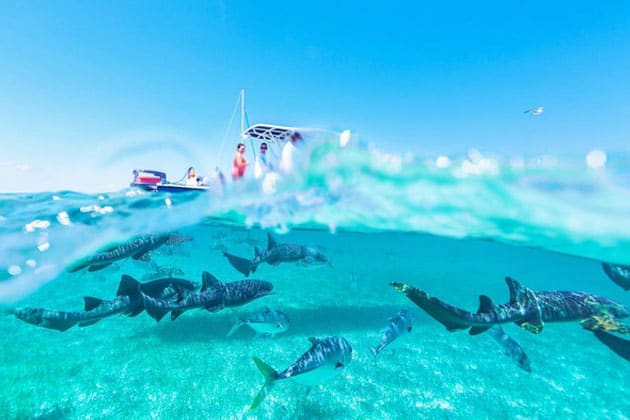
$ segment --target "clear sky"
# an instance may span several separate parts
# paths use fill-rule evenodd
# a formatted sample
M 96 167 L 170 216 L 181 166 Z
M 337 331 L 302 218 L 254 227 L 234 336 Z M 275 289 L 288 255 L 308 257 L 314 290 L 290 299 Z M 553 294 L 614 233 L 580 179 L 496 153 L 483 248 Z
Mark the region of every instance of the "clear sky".
M 630 2 L 575 2 L 487 1 L 483 2 L 225 1 L 0 1 L 0 192 L 56 190 L 102 191 L 127 185 L 134 167 L 163 169 L 175 180 L 193 163 L 203 173 L 217 166 L 228 167 L 238 138 L 237 130 L 223 142 L 240 89 L 246 89 L 249 122 L 260 122 L 350 130 L 387 151 L 426 155 L 465 153 L 472 148 L 499 154 L 585 153 L 594 148 L 630 152 Z M 544 114 L 533 117 L 522 111 L 544 105 Z

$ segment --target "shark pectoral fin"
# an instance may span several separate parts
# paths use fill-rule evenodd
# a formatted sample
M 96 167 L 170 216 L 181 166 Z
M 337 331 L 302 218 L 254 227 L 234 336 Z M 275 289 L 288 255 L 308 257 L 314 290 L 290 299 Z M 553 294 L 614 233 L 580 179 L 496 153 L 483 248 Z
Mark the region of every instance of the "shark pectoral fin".
M 78 325 L 80 327 L 84 327 L 92 325 L 100 321 L 100 318 L 97 319 L 84 321 L 79 322 Z
M 51 318 L 43 319 L 41 323 L 35 323 L 29 322 L 35 325 L 37 325 L 45 328 L 57 330 L 63 332 L 67 330 L 77 324 L 77 320 L 69 320 L 61 318 L 57 319 Z
M 143 294 L 144 303 L 144 307 L 146 311 L 149 315 L 150 316 L 158 322 L 170 311 L 167 309 L 163 309 L 158 306 L 152 304 L 148 304 L 146 298 Z
M 600 330 L 594 330 L 593 332 L 596 337 L 599 341 L 605 345 L 618 355 L 628 361 L 630 361 L 630 340 L 626 340 L 604 331 Z
M 604 310 L 603 311 L 588 318 L 583 319 L 580 323 L 583 328 L 592 331 L 601 331 L 614 332 L 622 334 L 630 334 L 630 326 L 623 323 Z
M 108 267 L 113 263 L 107 263 L 103 264 L 90 265 L 87 271 L 92 272 L 99 271 Z

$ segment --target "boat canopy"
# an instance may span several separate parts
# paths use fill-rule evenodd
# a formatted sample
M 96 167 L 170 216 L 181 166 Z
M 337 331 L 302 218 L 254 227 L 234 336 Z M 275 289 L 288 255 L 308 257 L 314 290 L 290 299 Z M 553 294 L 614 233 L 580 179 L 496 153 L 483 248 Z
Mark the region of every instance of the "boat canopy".
M 250 138 L 262 141 L 280 143 L 288 141 L 293 133 L 299 130 L 297 127 L 290 127 L 266 124 L 255 124 L 242 133 L 242 138 Z

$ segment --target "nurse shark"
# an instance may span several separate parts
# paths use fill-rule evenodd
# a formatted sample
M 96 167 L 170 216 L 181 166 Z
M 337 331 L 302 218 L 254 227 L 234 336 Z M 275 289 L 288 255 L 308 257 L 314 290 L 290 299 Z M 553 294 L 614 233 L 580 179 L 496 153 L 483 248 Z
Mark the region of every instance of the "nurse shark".
M 203 272 L 200 292 L 187 295 L 182 299 L 175 301 L 156 298 L 141 292 L 144 307 L 150 316 L 159 322 L 166 313 L 171 312 L 171 320 L 174 320 L 187 310 L 195 308 L 205 309 L 212 312 L 218 311 L 226 307 L 234 307 L 243 305 L 271 293 L 274 286 L 269 282 L 261 280 L 243 280 L 226 283 L 220 281 L 210 273 Z
M 94 324 L 104 318 L 118 314 L 122 314 L 132 317 L 141 313 L 144 309 L 142 295 L 146 294 L 162 299 L 170 299 L 179 300 L 196 289 L 197 285 L 189 280 L 172 278 L 160 279 L 145 283 L 140 283 L 131 276 L 123 275 L 115 299 L 105 300 L 93 297 L 84 297 L 84 311 L 61 311 L 29 307 L 9 309 L 8 313 L 25 322 L 45 328 L 58 330 L 63 332 L 75 325 L 82 327 Z
M 478 311 L 474 313 L 452 306 L 441 300 L 431 296 L 424 291 L 404 283 L 392 282 L 391 286 L 396 290 L 404 294 L 419 307 L 451 331 L 466 329 L 470 328 L 469 333 L 475 335 L 486 331 L 494 325 L 513 322 L 533 333 L 538 333 L 543 330 L 545 322 L 559 322 L 584 320 L 603 313 L 608 314 L 616 320 L 630 316 L 630 308 L 606 298 L 584 292 L 564 291 L 535 291 L 525 287 L 516 280 L 507 276 L 505 280 L 508 286 L 510 294 L 509 303 L 497 305 L 487 296 L 483 295 L 479 297 L 480 303 Z
M 328 259 L 315 248 L 297 244 L 278 243 L 268 231 L 268 245 L 266 250 L 260 251 L 256 246 L 255 251 L 255 255 L 253 259 L 248 259 L 231 254 L 227 252 L 223 253 L 233 267 L 247 277 L 250 273 L 254 273 L 260 264 L 265 263 L 272 265 L 278 265 L 283 262 L 298 262 L 309 265 L 329 263 Z
M 149 234 L 138 236 L 124 243 L 111 246 L 93 255 L 81 259 L 71 264 L 67 269 L 71 274 L 84 268 L 91 272 L 102 270 L 117 261 L 130 257 L 135 260 L 139 260 L 146 261 L 150 260 L 150 251 L 154 250 L 165 244 L 174 245 L 189 240 L 185 237 L 171 232 L 166 234 Z

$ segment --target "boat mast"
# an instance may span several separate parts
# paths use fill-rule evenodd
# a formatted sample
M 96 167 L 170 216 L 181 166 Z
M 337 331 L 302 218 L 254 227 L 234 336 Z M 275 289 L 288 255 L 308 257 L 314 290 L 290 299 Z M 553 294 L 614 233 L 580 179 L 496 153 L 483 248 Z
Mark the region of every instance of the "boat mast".
M 241 136 L 242 136 L 245 130 L 245 93 L 244 89 L 241 89 Z

